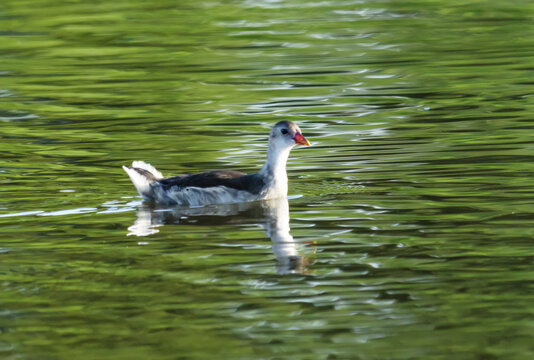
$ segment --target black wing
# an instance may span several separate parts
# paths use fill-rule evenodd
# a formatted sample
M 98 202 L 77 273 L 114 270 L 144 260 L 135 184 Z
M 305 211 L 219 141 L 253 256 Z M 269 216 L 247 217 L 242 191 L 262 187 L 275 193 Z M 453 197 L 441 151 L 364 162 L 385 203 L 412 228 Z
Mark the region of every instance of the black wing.
M 216 170 L 198 174 L 173 177 L 159 180 L 158 183 L 166 190 L 172 187 L 177 187 L 182 188 L 191 186 L 194 187 L 204 188 L 222 186 L 239 190 L 247 191 L 254 194 L 259 193 L 265 184 L 262 178 L 259 174 L 252 174 L 248 175 L 244 173 L 235 171 Z

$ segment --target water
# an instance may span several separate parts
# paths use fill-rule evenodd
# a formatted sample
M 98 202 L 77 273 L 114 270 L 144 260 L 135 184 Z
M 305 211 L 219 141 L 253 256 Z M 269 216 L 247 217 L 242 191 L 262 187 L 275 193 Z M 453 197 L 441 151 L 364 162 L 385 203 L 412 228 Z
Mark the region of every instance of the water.
M 534 47 L 533 2 L 523 0 L 509 2 L 300 0 L 210 1 L 128 1 L 3 0 L 0 9 L 0 358 L 14 359 L 531 359 L 534 355 L 533 259 L 534 149 Z M 142 204 L 121 166 L 137 159 L 150 162 L 168 176 L 217 168 L 255 172 L 264 160 L 268 127 L 281 119 L 297 121 L 314 146 L 293 151 L 289 165 L 290 201 L 188 209 L 151 208 Z

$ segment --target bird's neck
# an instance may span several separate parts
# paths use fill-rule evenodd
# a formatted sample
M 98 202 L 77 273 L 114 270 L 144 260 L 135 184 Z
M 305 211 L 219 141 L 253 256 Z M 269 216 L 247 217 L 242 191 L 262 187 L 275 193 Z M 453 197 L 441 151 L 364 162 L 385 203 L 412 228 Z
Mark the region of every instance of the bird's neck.
M 278 148 L 280 147 L 269 146 L 267 155 L 267 159 L 263 167 L 260 172 L 260 175 L 267 179 L 268 182 L 272 182 L 274 186 L 281 186 L 286 188 L 285 192 L 287 193 L 287 178 L 286 167 L 287 161 L 292 147 Z

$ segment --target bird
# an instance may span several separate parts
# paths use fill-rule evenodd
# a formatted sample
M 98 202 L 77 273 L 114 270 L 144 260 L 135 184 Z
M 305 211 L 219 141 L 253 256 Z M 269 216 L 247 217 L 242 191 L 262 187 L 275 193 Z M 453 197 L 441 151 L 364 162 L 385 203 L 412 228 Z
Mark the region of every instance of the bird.
M 143 161 L 133 161 L 130 167 L 123 166 L 138 192 L 146 202 L 162 205 L 180 205 L 192 207 L 203 206 L 215 204 L 227 204 L 287 197 L 288 183 L 286 165 L 291 149 L 297 145 L 311 146 L 310 142 L 305 138 L 297 124 L 291 121 L 280 121 L 273 126 L 269 135 L 267 158 L 264 165 L 259 172 L 251 174 L 230 170 L 213 170 L 197 174 L 176 176 L 166 178 L 151 165 Z

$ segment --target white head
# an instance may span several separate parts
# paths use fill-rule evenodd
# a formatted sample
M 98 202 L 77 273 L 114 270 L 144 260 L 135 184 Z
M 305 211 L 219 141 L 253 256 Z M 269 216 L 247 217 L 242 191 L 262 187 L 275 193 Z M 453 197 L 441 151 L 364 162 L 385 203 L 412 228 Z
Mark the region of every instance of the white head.
M 269 138 L 269 146 L 279 149 L 291 148 L 298 144 L 301 145 L 310 146 L 309 141 L 303 136 L 301 131 L 297 124 L 293 122 L 289 121 L 281 121 L 275 124 L 271 130 Z

